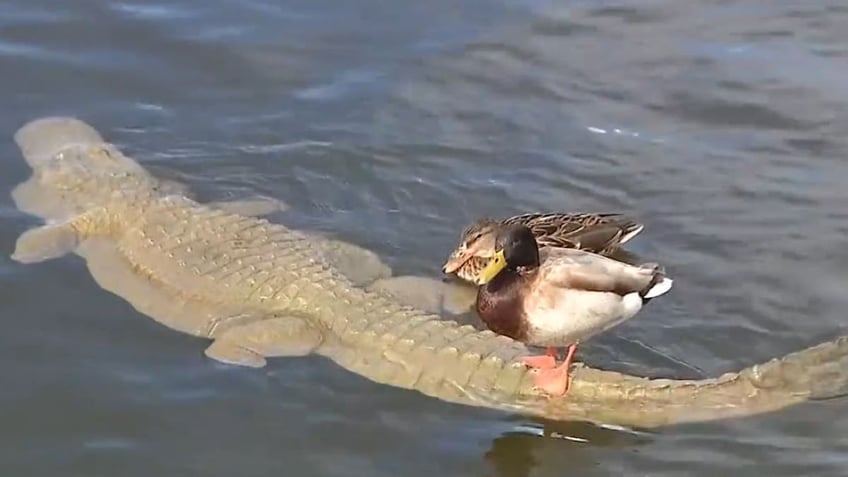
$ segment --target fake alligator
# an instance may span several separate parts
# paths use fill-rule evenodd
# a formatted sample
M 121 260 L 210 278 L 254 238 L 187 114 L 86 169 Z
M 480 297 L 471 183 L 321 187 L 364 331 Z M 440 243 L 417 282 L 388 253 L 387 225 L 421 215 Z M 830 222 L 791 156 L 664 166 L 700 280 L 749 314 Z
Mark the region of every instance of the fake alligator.
M 746 416 L 775 411 L 805 401 L 842 395 L 848 388 L 848 337 L 844 336 L 746 369 L 703 380 L 648 379 L 576 364 L 568 394 L 554 399 L 533 388 L 532 374 L 516 358 L 532 353 L 521 343 L 437 315 L 402 298 L 412 290 L 428 290 L 417 277 L 393 277 L 375 254 L 350 244 L 291 229 L 263 218 L 273 207 L 268 200 L 200 204 L 187 195 L 183 186 L 157 178 L 102 138 L 94 128 L 75 118 L 51 117 L 31 121 L 16 132 L 15 140 L 34 174 L 12 192 L 18 209 L 43 219 L 47 224 L 26 231 L 19 238 L 12 258 L 23 263 L 33 263 L 74 253 L 82 257 L 96 282 L 154 320 L 177 331 L 212 340 L 205 353 L 209 358 L 236 365 L 262 367 L 268 358 L 318 354 L 374 382 L 414 390 L 442 400 L 556 420 L 578 420 L 638 427 L 650 427 Z M 445 289 L 430 288 L 446 300 Z

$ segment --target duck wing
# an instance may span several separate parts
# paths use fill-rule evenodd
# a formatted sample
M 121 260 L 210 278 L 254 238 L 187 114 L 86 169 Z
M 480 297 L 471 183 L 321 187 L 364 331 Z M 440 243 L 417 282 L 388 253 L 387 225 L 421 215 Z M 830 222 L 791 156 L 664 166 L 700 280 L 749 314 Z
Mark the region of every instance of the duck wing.
M 540 287 L 550 287 L 575 290 L 616 293 L 622 296 L 636 292 L 644 296 L 658 283 L 665 280 L 664 272 L 658 264 L 648 263 L 637 266 L 627 264 L 593 253 L 575 249 L 556 249 L 547 252 L 535 278 L 535 286 Z
M 573 248 L 586 250 L 598 253 L 604 253 L 625 243 L 640 233 L 644 229 L 643 225 L 619 213 L 537 213 L 519 215 L 505 219 L 504 224 L 519 224 L 527 226 L 533 233 L 540 247 Z

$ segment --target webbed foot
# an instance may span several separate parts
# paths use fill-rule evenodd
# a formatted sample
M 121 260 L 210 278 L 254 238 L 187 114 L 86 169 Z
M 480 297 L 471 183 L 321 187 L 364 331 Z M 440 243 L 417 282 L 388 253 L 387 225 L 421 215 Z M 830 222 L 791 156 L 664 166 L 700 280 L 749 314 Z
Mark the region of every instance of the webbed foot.
M 541 390 L 552 396 L 561 396 L 565 394 L 569 388 L 570 384 L 570 368 L 577 348 L 577 344 L 573 344 L 569 346 L 566 358 L 562 365 L 546 369 L 536 368 L 537 373 L 534 379 L 534 384 L 536 388 Z M 548 348 L 549 354 L 553 348 Z
M 553 396 L 561 396 L 568 390 L 569 384 L 569 371 L 565 365 L 549 369 L 539 369 L 537 374 L 534 379 L 534 383 L 535 387 Z
M 545 355 L 526 356 L 519 359 L 522 363 L 531 368 L 540 369 L 550 369 L 556 367 L 556 359 L 557 357 L 556 348 L 547 346 Z

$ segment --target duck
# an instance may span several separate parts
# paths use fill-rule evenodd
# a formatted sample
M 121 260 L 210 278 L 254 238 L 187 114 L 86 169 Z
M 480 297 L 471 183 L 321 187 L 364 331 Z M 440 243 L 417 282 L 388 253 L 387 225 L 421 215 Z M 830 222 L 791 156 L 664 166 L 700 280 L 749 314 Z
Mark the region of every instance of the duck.
M 643 230 L 644 225 L 620 213 L 600 213 L 580 212 L 576 213 L 554 212 L 531 212 L 499 220 L 486 217 L 482 217 L 464 229 L 461 234 L 458 246 L 452 250 L 442 267 L 442 272 L 447 275 L 452 275 L 461 281 L 479 286 L 479 273 L 488 263 L 494 252 L 495 235 L 500 228 L 515 224 L 524 225 L 532 231 L 541 249 L 544 261 L 549 249 L 565 248 L 586 250 L 608 256 L 613 254 Z
M 498 229 L 493 244 L 493 257 L 480 273 L 475 305 L 476 313 L 489 330 L 529 345 L 546 348 L 545 354 L 521 357 L 521 362 L 533 370 L 535 387 L 553 395 L 564 395 L 570 386 L 569 371 L 579 344 L 634 317 L 649 301 L 668 292 L 674 284 L 659 264 L 652 262 L 633 265 L 578 248 L 560 248 L 551 251 L 545 261 L 541 262 L 537 240 L 529 227 L 521 224 L 509 224 Z M 557 366 L 557 348 L 568 346 L 567 354 L 562 364 Z

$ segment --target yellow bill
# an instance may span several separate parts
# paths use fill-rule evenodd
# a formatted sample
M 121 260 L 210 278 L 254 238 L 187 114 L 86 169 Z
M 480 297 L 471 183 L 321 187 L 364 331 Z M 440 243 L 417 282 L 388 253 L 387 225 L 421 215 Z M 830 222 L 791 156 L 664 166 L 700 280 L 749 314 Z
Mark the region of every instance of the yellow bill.
M 506 262 L 503 250 L 498 250 L 494 255 L 487 265 L 478 275 L 478 280 L 480 284 L 485 284 L 492 280 L 496 276 L 506 267 Z

